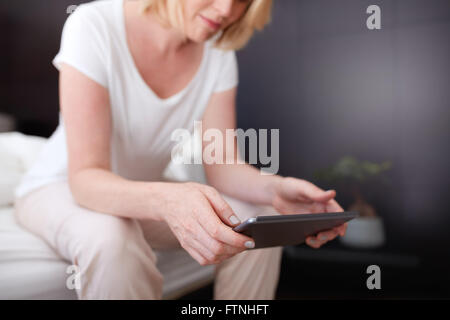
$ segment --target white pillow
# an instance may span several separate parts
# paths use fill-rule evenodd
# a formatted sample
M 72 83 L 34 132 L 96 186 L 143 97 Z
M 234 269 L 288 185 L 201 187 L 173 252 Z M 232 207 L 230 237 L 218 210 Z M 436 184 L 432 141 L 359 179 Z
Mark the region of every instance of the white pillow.
M 5 206 L 12 205 L 14 201 L 14 191 L 20 182 L 23 175 L 32 165 L 39 153 L 46 140 L 45 138 L 29 136 L 16 132 L 7 132 L 5 133 L 0 133 L 0 207 Z
M 12 205 L 14 201 L 14 192 L 24 174 L 32 165 L 38 156 L 47 139 L 39 137 L 26 135 L 18 132 L 10 132 L 0 133 L 0 207 Z M 206 183 L 206 179 L 204 171 L 203 165 L 195 165 L 175 164 L 172 160 L 165 171 L 164 175 L 166 179 L 178 181 L 195 181 L 201 183 Z M 193 147 L 198 149 L 197 151 L 201 153 L 201 140 L 195 142 Z M 186 145 L 191 146 L 190 140 Z

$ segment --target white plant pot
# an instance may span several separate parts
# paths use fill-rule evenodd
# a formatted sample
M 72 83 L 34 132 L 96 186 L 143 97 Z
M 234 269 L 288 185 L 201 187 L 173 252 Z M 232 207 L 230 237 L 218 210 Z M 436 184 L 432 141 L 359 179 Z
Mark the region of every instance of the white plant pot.
M 376 248 L 382 246 L 385 242 L 385 237 L 384 226 L 383 221 L 381 217 L 358 217 L 348 222 L 348 227 L 345 236 L 339 238 L 341 243 L 349 247 L 368 249 L 371 248 Z

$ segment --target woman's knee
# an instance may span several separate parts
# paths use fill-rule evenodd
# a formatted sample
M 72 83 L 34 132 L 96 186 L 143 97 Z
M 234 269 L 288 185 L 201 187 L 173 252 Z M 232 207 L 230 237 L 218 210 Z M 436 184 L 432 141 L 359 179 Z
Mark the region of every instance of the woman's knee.
M 135 220 L 106 215 L 104 216 L 93 218 L 86 222 L 86 226 L 82 228 L 77 236 L 77 254 L 89 255 L 92 259 L 94 256 L 111 263 L 122 260 L 136 254 L 139 251 L 145 251 L 148 256 L 156 263 L 156 257 L 150 247 L 145 241 L 139 225 Z
M 161 298 L 163 283 L 163 277 L 156 265 L 157 258 L 151 247 L 146 243 L 139 225 L 136 220 L 108 216 L 101 219 L 93 219 L 88 227 L 80 233 L 78 243 L 73 256 L 73 262 L 80 267 L 83 287 L 95 296 L 101 293 L 108 294 L 112 297 L 122 297 Z
M 260 259 L 272 264 L 275 266 L 279 264 L 281 260 L 282 255 L 283 247 L 279 246 L 275 247 L 260 249 Z
M 247 251 L 248 255 L 247 256 L 247 260 L 253 260 L 254 264 L 256 265 L 260 264 L 263 265 L 270 264 L 275 266 L 281 261 L 282 251 L 282 247 L 279 246 L 277 247 L 264 248 L 252 250 Z

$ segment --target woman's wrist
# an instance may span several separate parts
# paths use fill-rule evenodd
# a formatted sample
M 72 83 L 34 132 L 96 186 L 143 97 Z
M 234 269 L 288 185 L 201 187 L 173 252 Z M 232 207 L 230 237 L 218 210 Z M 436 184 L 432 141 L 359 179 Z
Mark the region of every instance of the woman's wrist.
M 269 178 L 269 183 L 267 184 L 266 191 L 268 195 L 267 194 L 267 198 L 270 201 L 266 204 L 268 205 L 272 205 L 275 198 L 280 187 L 280 185 L 285 178 L 279 175 L 274 175 L 272 176 L 267 176 L 268 180 Z
M 144 219 L 149 219 L 157 221 L 164 221 L 167 211 L 170 210 L 171 203 L 173 203 L 177 196 L 176 183 L 174 182 L 146 182 L 144 202 L 143 210 L 144 212 Z

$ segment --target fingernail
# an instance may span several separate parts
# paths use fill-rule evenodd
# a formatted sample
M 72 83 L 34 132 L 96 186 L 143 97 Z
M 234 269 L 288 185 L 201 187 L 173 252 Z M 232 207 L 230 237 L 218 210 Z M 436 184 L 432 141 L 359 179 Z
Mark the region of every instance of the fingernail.
M 255 243 L 252 241 L 248 241 L 246 242 L 245 243 L 245 247 L 250 249 L 255 247 Z
M 308 241 L 312 244 L 315 244 L 316 242 L 316 240 L 312 239 Z
M 327 239 L 327 237 L 323 235 L 322 236 L 321 235 L 319 239 L 322 241 L 328 240 Z
M 240 222 L 240 220 L 234 215 L 232 215 L 229 219 L 233 225 L 239 224 Z

